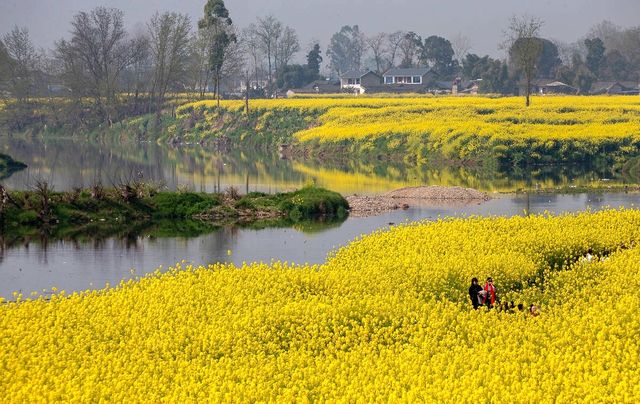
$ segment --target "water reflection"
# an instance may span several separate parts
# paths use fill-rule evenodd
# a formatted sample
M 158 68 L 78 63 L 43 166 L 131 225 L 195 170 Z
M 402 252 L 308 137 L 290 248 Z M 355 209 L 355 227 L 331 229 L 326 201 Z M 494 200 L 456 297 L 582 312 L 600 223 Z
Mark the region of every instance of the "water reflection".
M 6 136 L 0 139 L 0 151 L 28 164 L 28 168 L 13 175 L 4 182 L 12 189 L 30 188 L 38 179 L 48 181 L 58 190 L 67 190 L 77 187 L 86 187 L 99 180 L 107 186 L 132 177 L 164 182 L 170 189 L 185 187 L 198 191 L 213 192 L 233 186 L 244 192 L 256 191 L 277 192 L 298 188 L 309 181 L 344 194 L 362 194 L 382 192 L 410 185 L 442 185 L 470 187 L 486 191 L 508 191 L 570 185 L 587 185 L 610 179 L 611 183 L 637 183 L 638 179 L 615 173 L 610 166 L 546 166 L 523 170 L 513 169 L 504 171 L 466 167 L 443 167 L 426 164 L 409 164 L 402 162 L 369 161 L 365 162 L 348 159 L 321 162 L 312 160 L 298 161 L 281 160 L 275 153 L 262 153 L 254 151 L 233 151 L 222 153 L 197 146 L 176 148 L 152 143 L 124 143 L 80 140 L 64 138 L 22 138 Z

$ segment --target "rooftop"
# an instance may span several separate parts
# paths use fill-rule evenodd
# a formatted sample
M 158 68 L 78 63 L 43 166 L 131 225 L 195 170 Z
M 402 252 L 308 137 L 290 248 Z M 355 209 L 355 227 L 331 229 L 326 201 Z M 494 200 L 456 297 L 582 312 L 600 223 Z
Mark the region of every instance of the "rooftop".
M 428 68 L 391 68 L 384 73 L 384 76 L 423 76 L 431 70 Z
M 360 78 L 369 73 L 373 73 L 373 74 L 377 75 L 376 73 L 370 70 L 351 70 L 344 72 L 340 77 L 343 79 L 351 79 Z

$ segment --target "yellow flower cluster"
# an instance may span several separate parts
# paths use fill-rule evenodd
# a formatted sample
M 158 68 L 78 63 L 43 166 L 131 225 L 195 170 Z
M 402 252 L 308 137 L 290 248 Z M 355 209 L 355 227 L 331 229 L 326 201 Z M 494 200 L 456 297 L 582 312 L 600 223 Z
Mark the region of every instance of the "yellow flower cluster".
M 180 266 L 164 274 L 157 273 L 110 289 L 0 305 L 0 400 L 7 402 L 44 401 L 130 401 L 134 398 L 150 401 L 314 401 L 318 400 L 373 401 L 493 401 L 498 402 L 569 401 L 630 402 L 640 398 L 640 316 L 636 315 L 640 302 L 640 210 L 611 210 L 577 215 L 454 219 L 398 226 L 366 236 L 331 254 L 324 265 L 255 264 L 239 267 L 218 264 L 207 267 Z M 473 311 L 468 302 L 467 289 L 470 277 L 483 278 L 492 275 L 503 300 L 539 304 L 542 314 L 536 318 L 524 312 Z M 598 259 L 588 262 L 581 258 L 590 247 Z
M 294 134 L 299 141 L 337 142 L 346 140 L 371 141 L 377 138 L 400 135 L 410 143 L 425 143 L 425 136 L 433 148 L 449 156 L 463 159 L 474 155 L 480 149 L 493 146 L 499 148 L 534 150 L 538 154 L 555 154 L 571 160 L 574 148 L 588 154 L 590 149 L 610 150 L 612 142 L 623 153 L 630 151 L 640 143 L 640 102 L 638 97 L 620 96 L 615 97 L 603 96 L 586 97 L 572 96 L 535 97 L 531 107 L 526 108 L 521 97 L 490 98 L 482 97 L 409 97 L 387 98 L 307 98 L 251 101 L 253 110 L 292 109 L 323 112 L 319 119 L 320 123 Z M 178 112 L 184 113 L 191 108 L 211 108 L 216 104 L 210 100 L 183 105 Z M 225 109 L 242 110 L 243 104 L 239 101 L 227 101 L 222 104 Z M 567 140 L 574 144 L 568 147 Z

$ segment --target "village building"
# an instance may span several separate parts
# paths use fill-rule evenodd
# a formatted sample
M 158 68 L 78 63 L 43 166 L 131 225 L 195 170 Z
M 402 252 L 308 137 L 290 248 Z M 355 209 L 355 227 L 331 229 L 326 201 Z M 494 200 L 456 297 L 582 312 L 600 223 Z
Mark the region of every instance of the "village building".
M 592 83 L 591 89 L 589 93 L 592 95 L 638 95 L 640 92 L 640 85 L 638 82 L 620 81 L 600 81 Z
M 383 84 L 388 85 L 398 84 L 413 85 L 417 86 L 426 84 L 433 79 L 434 75 L 429 68 L 392 68 L 383 73 Z
M 333 80 L 316 80 L 300 88 L 296 89 L 289 89 L 286 93 L 287 97 L 292 97 L 299 94 L 327 94 L 340 93 L 341 87 L 340 82 Z
M 573 95 L 578 93 L 578 89 L 567 84 L 556 80 L 557 79 L 534 79 L 531 83 L 530 93 L 533 95 L 545 95 L 558 94 Z M 522 81 L 518 86 L 519 94 L 523 96 L 526 92 L 526 82 Z
M 341 90 L 346 91 L 350 90 L 360 94 L 364 93 L 364 87 L 379 85 L 381 82 L 381 77 L 376 73 L 370 70 L 360 71 L 362 70 L 353 70 L 343 73 L 340 77 L 340 86 Z

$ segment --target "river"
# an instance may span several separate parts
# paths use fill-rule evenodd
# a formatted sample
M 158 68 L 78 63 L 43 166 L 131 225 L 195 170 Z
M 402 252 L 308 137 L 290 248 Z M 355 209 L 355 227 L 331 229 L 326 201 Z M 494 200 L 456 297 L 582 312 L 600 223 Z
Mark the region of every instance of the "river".
M 493 199 L 485 203 L 466 205 L 423 206 L 365 218 L 351 217 L 341 223 L 305 225 L 289 228 L 272 228 L 259 230 L 230 226 L 196 237 L 151 237 L 143 233 L 99 240 L 50 240 L 43 238 L 12 243 L 5 237 L 0 247 L 0 296 L 11 300 L 14 290 L 27 295 L 33 291 L 50 291 L 52 287 L 69 292 L 98 288 L 153 271 L 159 267 L 166 268 L 180 261 L 197 264 L 220 262 L 241 263 L 277 260 L 299 263 L 322 263 L 331 251 L 346 245 L 354 238 L 378 229 L 418 220 L 433 220 L 454 216 L 509 216 L 551 212 L 556 214 L 609 207 L 635 207 L 640 201 L 640 195 L 635 193 L 549 194 L 511 194 L 495 193 L 527 188 L 629 182 L 626 178 L 616 176 L 607 170 L 587 169 L 583 167 L 551 167 L 525 172 L 488 173 L 473 169 L 417 167 L 406 164 L 341 162 L 329 164 L 311 161 L 300 162 L 280 159 L 277 155 L 242 152 L 221 153 L 196 147 L 171 148 L 149 143 L 115 144 L 68 139 L 4 138 L 0 141 L 0 150 L 27 164 L 28 168 L 2 181 L 11 189 L 27 189 L 39 180 L 46 180 L 58 190 L 66 190 L 100 181 L 107 186 L 130 178 L 161 182 L 171 189 L 183 187 L 199 191 L 212 192 L 234 186 L 243 192 L 254 191 L 277 192 L 297 188 L 310 181 L 343 194 L 372 194 L 410 185 L 456 185 L 473 187 L 492 193 Z

